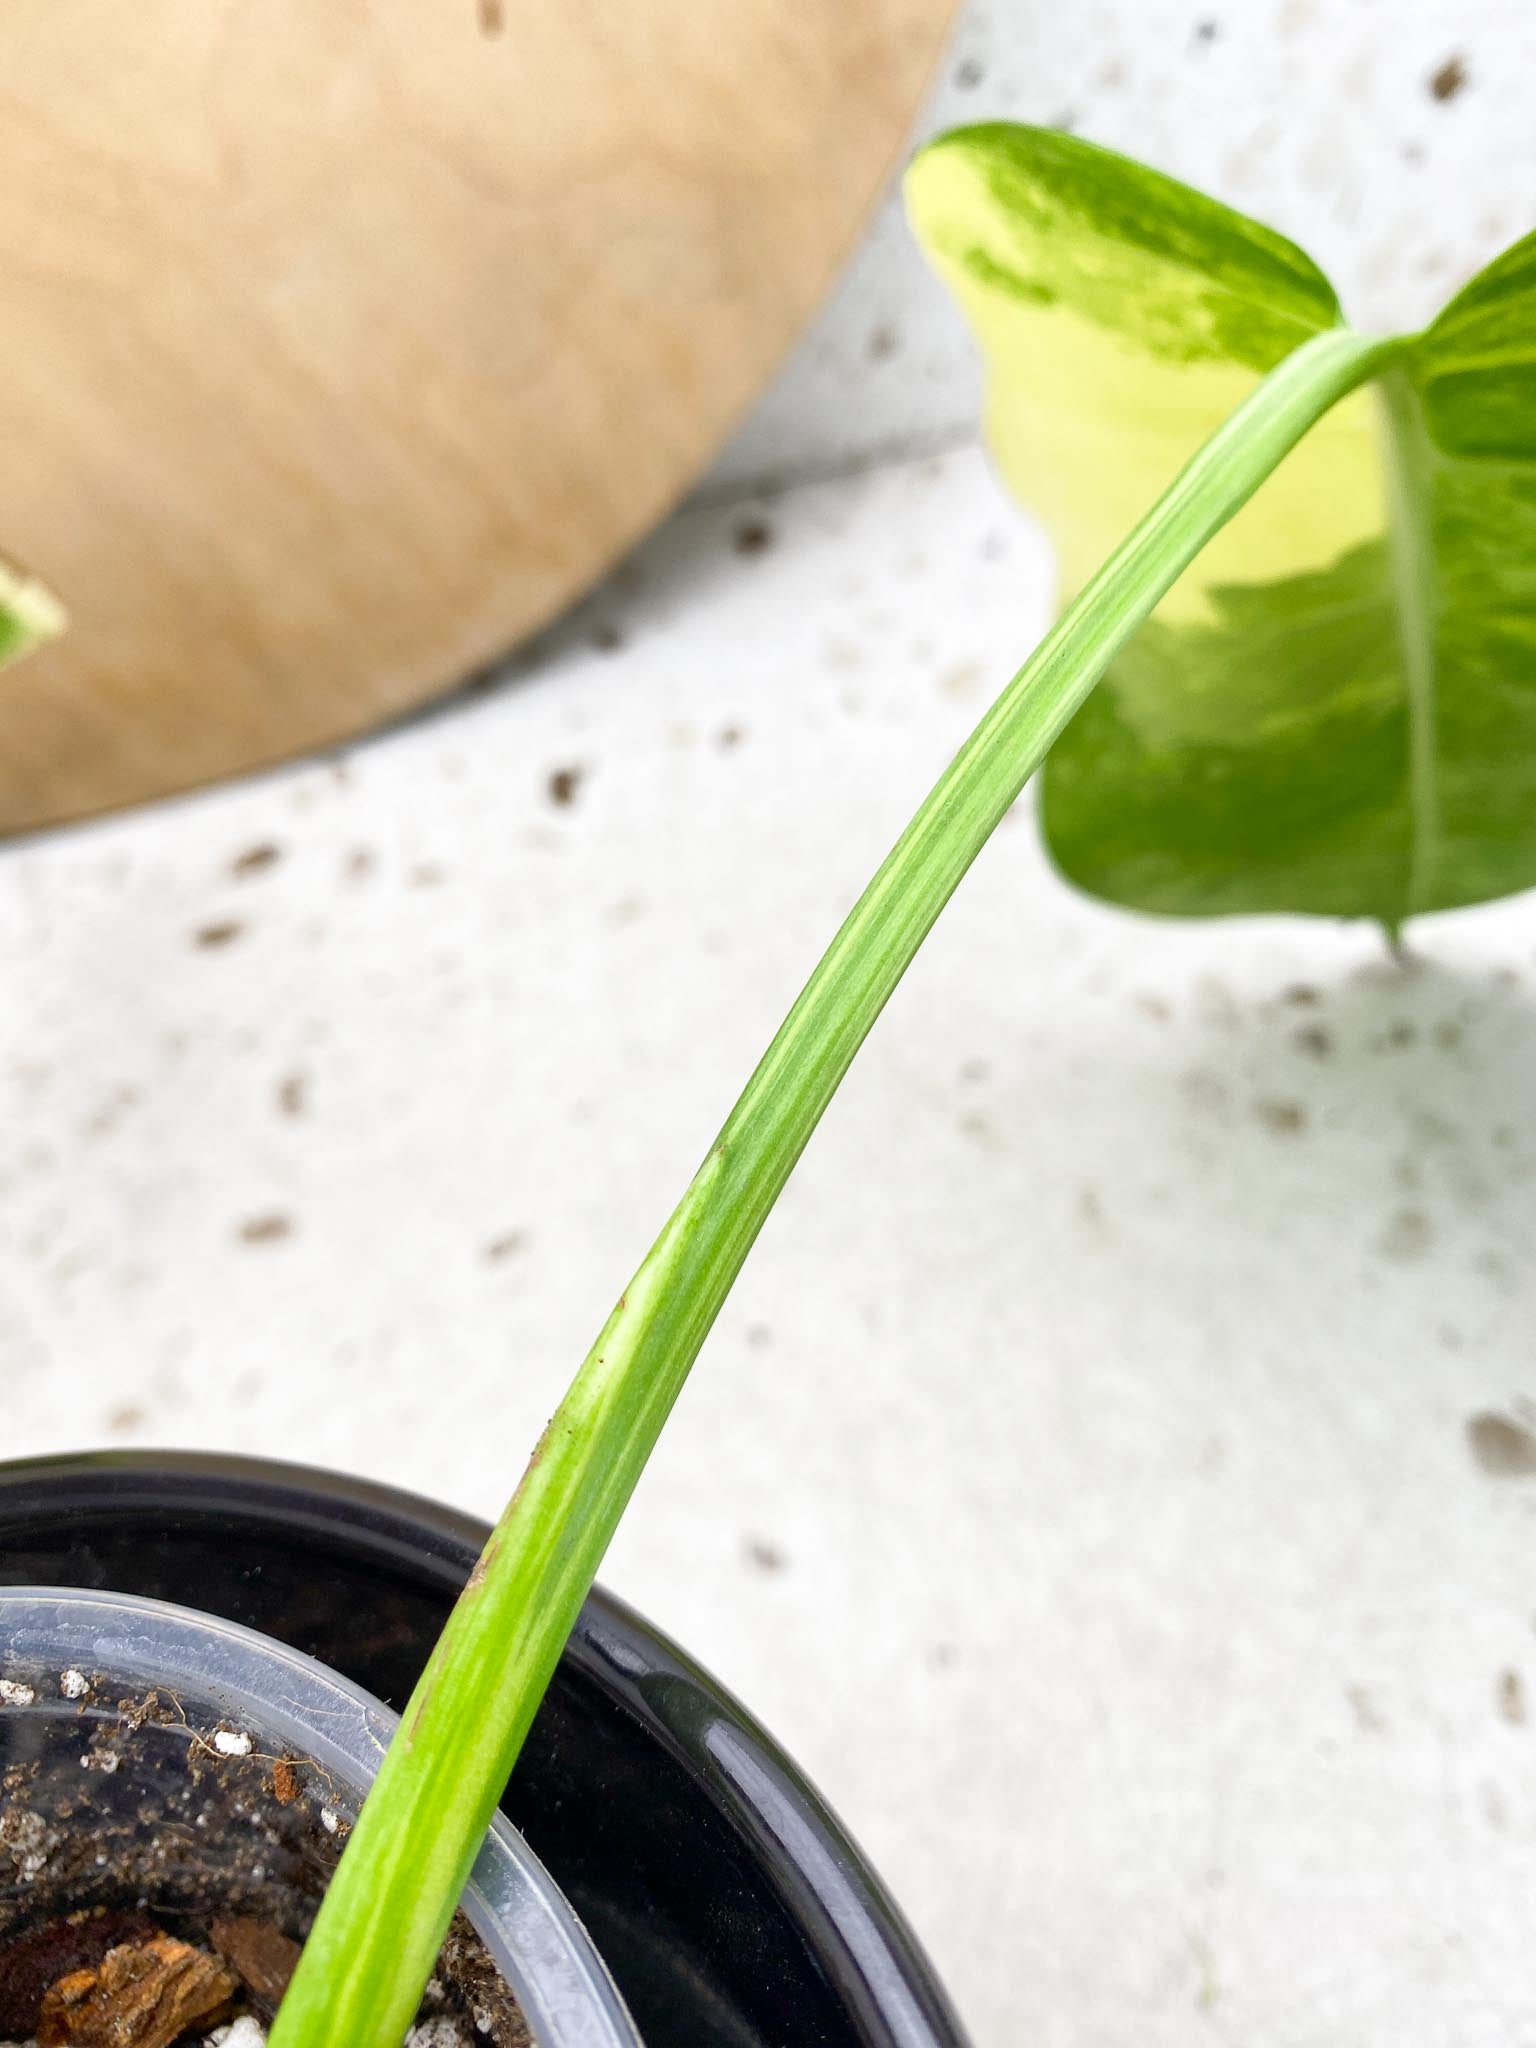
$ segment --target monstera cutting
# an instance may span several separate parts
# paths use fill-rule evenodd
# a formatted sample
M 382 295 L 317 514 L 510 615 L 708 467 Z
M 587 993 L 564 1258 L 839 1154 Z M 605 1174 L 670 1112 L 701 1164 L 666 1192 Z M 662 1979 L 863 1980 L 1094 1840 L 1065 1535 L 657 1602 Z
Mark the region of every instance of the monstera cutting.
M 1129 908 L 1185 914 L 1272 911 L 1367 914 L 1394 928 L 1410 915 L 1472 903 L 1536 884 L 1536 236 L 1526 236 L 1471 282 L 1424 331 L 1383 345 L 1368 384 L 1330 412 L 1175 584 L 1056 746 L 1043 776 L 1044 833 L 1059 867 L 1080 886 Z M 969 317 L 989 366 L 988 433 L 1006 480 L 1054 532 L 1070 593 L 1258 379 L 1310 342 L 1349 335 L 1333 287 L 1303 252 L 1267 228 L 1117 154 L 1057 133 L 998 124 L 955 131 L 923 151 L 908 174 L 908 204 L 917 233 Z
M 1049 751 L 1043 811 L 1048 844 L 1066 874 L 1110 901 L 1157 912 L 1301 911 L 1403 920 L 1536 883 L 1536 237 L 1516 245 L 1418 335 L 1373 339 L 1346 325 L 1328 281 L 1290 242 L 1180 185 L 1089 144 L 1044 131 L 987 125 L 948 136 L 921 153 L 909 177 L 918 232 L 977 327 L 991 372 L 989 426 L 1006 477 L 1048 520 L 1060 544 L 1071 601 L 951 762 L 834 939 L 571 1384 L 428 1665 L 332 1883 L 272 2035 L 272 2048 L 396 2048 L 414 2011 L 471 1860 L 603 1553 L 723 1299 L 857 1049 L 972 861 Z

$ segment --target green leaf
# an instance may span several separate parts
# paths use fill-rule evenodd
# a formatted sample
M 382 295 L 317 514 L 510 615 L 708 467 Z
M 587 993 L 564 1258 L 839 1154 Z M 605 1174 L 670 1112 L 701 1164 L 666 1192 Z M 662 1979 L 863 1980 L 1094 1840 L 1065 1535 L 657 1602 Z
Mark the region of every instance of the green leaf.
M 1401 532 L 1404 581 L 1414 578 L 1407 614 L 1415 627 L 1426 701 L 1418 789 L 1422 818 L 1413 908 L 1453 907 L 1536 884 L 1536 235 L 1529 235 L 1489 266 L 1432 322 L 1389 385 L 1390 413 L 1402 458 Z
M 52 595 L 43 585 L 0 556 L 0 667 L 62 631 L 65 622 L 62 610 Z
M 1536 251 L 1528 240 L 1494 264 L 1379 379 L 1330 413 L 1173 588 L 1055 748 L 1043 776 L 1042 822 L 1053 859 L 1073 882 L 1117 904 L 1172 914 L 1284 911 L 1373 916 L 1394 927 L 1414 913 L 1481 900 L 1536 884 L 1536 692 L 1530 681 L 1536 596 Z M 1342 322 L 1332 288 L 1302 251 L 1262 226 L 1114 152 L 1048 131 L 998 125 L 956 131 L 923 151 L 908 177 L 914 227 L 970 319 L 988 364 L 988 434 L 1006 481 L 1053 531 L 1068 593 L 1264 369 L 1302 339 Z

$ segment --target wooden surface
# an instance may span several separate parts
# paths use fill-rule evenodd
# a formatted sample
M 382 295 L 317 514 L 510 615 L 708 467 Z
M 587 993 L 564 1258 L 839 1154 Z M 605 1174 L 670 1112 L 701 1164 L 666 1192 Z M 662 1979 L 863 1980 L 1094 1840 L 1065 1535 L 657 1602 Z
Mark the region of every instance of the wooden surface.
M 0 678 L 0 831 L 14 831 L 133 802 L 337 741 L 449 688 L 556 612 L 665 508 L 706 461 L 815 302 L 888 169 L 941 40 L 950 0 L 624 0 L 326 0 L 55 1 L 9 21 L 0 93 L 0 541 L 54 585 L 71 609 L 71 633 Z

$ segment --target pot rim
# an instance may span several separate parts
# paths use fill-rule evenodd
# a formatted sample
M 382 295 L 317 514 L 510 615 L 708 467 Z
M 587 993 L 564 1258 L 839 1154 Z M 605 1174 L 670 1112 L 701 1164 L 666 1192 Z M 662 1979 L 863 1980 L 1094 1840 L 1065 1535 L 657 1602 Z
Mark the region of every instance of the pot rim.
M 879 1877 L 802 1770 L 728 1690 L 651 1622 L 599 1585 L 593 1589 L 562 1658 L 562 1668 L 682 1768 L 703 1803 L 727 1824 L 779 1902 L 807 1968 L 832 1988 L 847 2033 L 827 2037 L 875 2048 L 967 2048 L 968 2037 L 922 1947 Z M 475 1516 L 389 1482 L 279 1459 L 228 1452 L 137 1448 L 52 1453 L 0 1462 L 0 1536 L 35 1519 L 110 1530 L 120 1522 L 214 1516 L 231 1529 L 280 1523 L 359 1564 L 370 1557 L 452 1602 L 490 1532 Z

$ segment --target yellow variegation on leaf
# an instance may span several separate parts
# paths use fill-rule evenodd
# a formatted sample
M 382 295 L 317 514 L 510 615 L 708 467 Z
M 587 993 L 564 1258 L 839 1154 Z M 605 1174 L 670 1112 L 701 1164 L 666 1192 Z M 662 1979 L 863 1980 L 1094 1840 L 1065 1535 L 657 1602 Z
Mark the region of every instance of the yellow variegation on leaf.
M 1371 915 L 1387 923 L 1536 885 L 1536 238 L 1527 238 L 1478 277 L 1422 335 L 1408 338 L 1375 385 L 1345 398 L 1281 464 L 1173 587 L 1059 740 L 1044 770 L 1042 820 L 1050 853 L 1071 880 L 1114 903 L 1170 914 L 1281 911 Z M 987 436 L 1006 482 L 1053 532 L 1069 597 L 1262 375 L 1312 336 L 1345 324 L 1331 285 L 1300 249 L 1266 227 L 1118 154 L 1054 132 L 996 123 L 957 131 L 924 149 L 908 174 L 913 227 L 967 314 L 987 361 Z

